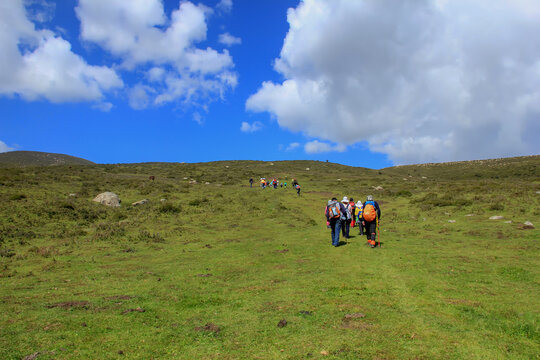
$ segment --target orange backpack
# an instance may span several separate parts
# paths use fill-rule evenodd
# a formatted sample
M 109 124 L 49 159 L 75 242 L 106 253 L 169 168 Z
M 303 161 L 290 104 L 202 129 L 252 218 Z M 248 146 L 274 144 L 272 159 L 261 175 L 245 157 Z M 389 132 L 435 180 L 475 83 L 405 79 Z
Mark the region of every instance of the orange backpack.
M 373 202 L 366 202 L 363 209 L 363 218 L 364 220 L 369 222 L 374 221 L 377 216 L 377 213 Z

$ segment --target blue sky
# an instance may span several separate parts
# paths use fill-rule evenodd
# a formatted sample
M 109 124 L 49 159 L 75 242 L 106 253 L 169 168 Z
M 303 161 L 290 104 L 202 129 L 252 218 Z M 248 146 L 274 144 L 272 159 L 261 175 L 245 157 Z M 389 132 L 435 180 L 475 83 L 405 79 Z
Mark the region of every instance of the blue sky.
M 540 5 L 533 0 L 501 1 L 495 6 L 489 1 L 403 1 L 398 4 L 389 0 L 256 0 L 161 1 L 157 0 L 4 0 L 0 5 L 0 151 L 27 150 L 72 154 L 98 163 L 159 162 L 195 162 L 244 159 L 263 160 L 313 159 L 374 168 L 399 164 L 462 160 L 540 154 L 540 44 L 536 36 L 540 31 Z

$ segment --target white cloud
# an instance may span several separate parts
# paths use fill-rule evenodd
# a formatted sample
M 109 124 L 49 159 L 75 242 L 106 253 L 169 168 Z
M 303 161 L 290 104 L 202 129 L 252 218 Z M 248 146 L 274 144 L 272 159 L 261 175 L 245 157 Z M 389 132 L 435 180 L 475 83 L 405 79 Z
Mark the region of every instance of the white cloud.
M 224 45 L 229 46 L 240 44 L 242 43 L 242 42 L 241 38 L 233 36 L 227 32 L 226 33 L 220 34 L 219 37 L 219 42 Z
M 233 6 L 233 1 L 231 0 L 222 0 L 218 3 L 217 8 L 217 9 L 221 11 L 226 13 L 231 11 Z
M 258 131 L 262 129 L 262 123 L 257 121 L 256 121 L 251 124 L 250 124 L 247 122 L 242 122 L 240 130 L 243 132 L 251 133 L 254 132 Z
M 129 105 L 134 109 L 139 110 L 147 108 L 150 104 L 150 97 L 154 90 L 150 87 L 146 86 L 142 84 L 137 84 L 129 90 L 128 95 Z
M 540 42 L 534 40 L 540 32 L 540 4 L 536 1 L 527 0 L 495 2 L 489 1 L 441 0 L 435 1 L 303 0 L 296 9 L 290 9 L 287 17 L 290 28 L 274 68 L 286 78 L 282 83 L 264 82 L 259 90 L 248 99 L 245 106 L 248 110 L 271 113 L 282 127 L 343 146 L 366 141 L 372 151 L 384 152 L 396 163 L 457 160 L 540 153 L 540 143 L 534 135 L 540 132 Z M 324 142 L 312 142 L 305 145 L 306 152 L 336 148 Z
M 310 142 L 309 142 L 304 145 L 304 151 L 309 154 L 323 153 L 330 152 L 343 152 L 347 149 L 344 145 L 338 144 L 333 146 L 327 143 L 318 141 L 319 140 L 315 140 Z
M 286 151 L 292 151 L 298 148 L 299 146 L 300 148 L 300 144 L 297 142 L 292 142 L 294 143 L 290 143 L 285 150 Z
M 2 141 L 0 141 L 0 153 L 8 152 L 11 151 L 15 150 L 14 148 L 10 147 Z
M 169 102 L 178 101 L 187 106 L 192 105 L 200 106 L 223 96 L 227 90 L 235 87 L 237 83 L 237 74 L 232 71 L 234 64 L 232 58 L 227 50 L 219 51 L 208 47 L 203 49 L 197 48 L 196 44 L 206 39 L 207 33 L 206 17 L 213 11 L 204 5 L 195 5 L 188 1 L 179 2 L 179 8 L 173 11 L 169 19 L 165 13 L 162 0 L 80 0 L 76 12 L 81 22 L 81 39 L 98 44 L 104 49 L 120 59 L 125 70 L 140 67 L 152 67 L 146 72 L 147 86 L 154 89 L 150 93 L 147 88 L 132 89 L 129 102 L 137 108 L 143 108 L 150 105 L 161 105 Z
M 101 100 L 105 91 L 124 86 L 123 83 L 114 70 L 104 66 L 89 66 L 82 57 L 73 53 L 70 43 L 48 30 L 36 30 L 34 24 L 29 20 L 22 0 L 9 0 L 0 2 L 0 22 L 2 30 L 0 34 L 0 94 L 11 96 L 18 95 L 28 100 L 35 100 L 43 98 L 55 103 L 68 102 Z

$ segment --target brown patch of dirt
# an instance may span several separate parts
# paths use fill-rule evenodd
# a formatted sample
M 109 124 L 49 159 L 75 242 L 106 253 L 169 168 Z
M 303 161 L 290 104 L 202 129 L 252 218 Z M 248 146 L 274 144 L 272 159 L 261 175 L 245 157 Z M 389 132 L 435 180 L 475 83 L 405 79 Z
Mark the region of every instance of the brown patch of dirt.
M 56 308 L 69 309 L 73 308 L 88 309 L 90 305 L 91 304 L 87 301 L 67 301 L 69 302 L 64 302 L 48 305 L 47 308 Z
M 284 249 L 282 250 L 275 250 L 276 253 L 283 253 L 281 254 L 286 253 L 290 251 L 288 249 Z
M 279 321 L 277 325 L 277 327 L 282 328 L 286 326 L 287 326 L 287 322 L 286 319 L 283 319 Z
M 197 327 L 194 328 L 195 331 L 204 332 L 211 332 L 216 334 L 220 332 L 221 330 L 222 329 L 218 326 L 212 323 L 207 323 L 206 325 Z
M 520 230 L 536 229 L 535 228 L 535 227 L 531 225 L 521 225 L 517 228 Z
M 227 240 L 223 240 L 223 242 L 228 243 L 239 243 L 242 241 L 239 239 L 225 239 Z
M 114 295 L 116 296 L 111 296 L 103 298 L 106 300 L 129 300 L 134 298 L 133 296 L 125 295 Z
M 299 259 L 295 262 L 299 263 L 299 264 L 308 262 L 310 260 L 304 259 Z
M 206 273 L 208 274 L 197 274 L 198 277 L 211 277 L 214 275 L 210 273 Z
M 446 302 L 450 304 L 457 305 L 463 305 L 472 307 L 476 307 L 480 306 L 480 303 L 469 300 L 463 299 L 446 299 Z
M 504 239 L 505 237 L 504 235 L 500 230 L 497 234 L 497 239 Z
M 213 249 L 212 245 L 208 244 L 204 245 L 203 247 L 211 249 L 212 247 Z
M 280 270 L 286 268 L 286 265 L 280 264 L 275 266 L 274 265 L 274 269 L 276 269 Z
M 42 353 L 38 352 L 36 352 L 23 358 L 23 360 L 33 360 L 37 359 L 37 357 Z
M 145 309 L 143 309 L 139 307 L 138 307 L 134 309 L 132 308 L 133 309 L 128 309 L 122 312 L 122 315 L 132 312 L 141 312 L 141 313 L 145 312 Z
M 357 319 L 364 318 L 366 315 L 362 313 L 354 313 L 350 314 L 346 314 L 344 317 L 344 319 Z
M 46 325 L 43 329 L 45 331 L 56 329 L 62 326 L 62 324 L 60 323 L 54 323 Z

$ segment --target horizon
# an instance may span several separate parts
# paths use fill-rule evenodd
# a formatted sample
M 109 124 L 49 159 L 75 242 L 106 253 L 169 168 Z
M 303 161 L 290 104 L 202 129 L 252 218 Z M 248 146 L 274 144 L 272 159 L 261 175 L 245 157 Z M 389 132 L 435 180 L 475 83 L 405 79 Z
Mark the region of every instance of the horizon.
M 491 158 L 477 159 L 458 161 L 448 161 L 438 162 L 420 163 L 400 165 L 394 165 L 378 168 L 374 168 L 352 165 L 324 160 L 295 159 L 283 160 L 268 160 L 246 159 L 231 159 L 215 160 L 191 162 L 183 161 L 156 161 L 134 162 L 106 163 L 100 163 L 92 162 L 96 165 L 121 165 L 154 164 L 201 164 L 219 162 L 240 162 L 244 161 L 249 162 L 261 162 L 265 163 L 284 162 L 302 161 L 311 162 L 319 162 L 359 168 L 366 168 L 372 170 L 380 170 L 388 168 L 408 166 L 435 165 L 467 162 L 488 161 L 493 161 L 509 159 L 523 158 L 540 156 L 540 154 L 533 154 L 531 155 L 527 155 L 507 157 Z M 41 152 L 39 151 L 19 150 L 12 150 L 4 153 L 23 152 L 27 152 L 69 156 L 79 158 L 69 154 Z M 80 159 L 87 160 L 89 159 L 80 158 Z
M 231 0 L 114 2 L 103 0 L 32 1 L 7 0 L 0 5 L 0 23 L 6 29 L 0 41 L 0 108 L 3 114 L 0 124 L 0 153 L 17 150 L 67 154 L 103 164 L 162 162 L 204 162 L 251 158 L 263 161 L 312 160 L 376 169 L 400 165 L 495 159 L 540 154 L 539 64 L 540 47 L 530 41 L 540 30 L 540 5 L 529 1 L 504 1 L 493 7 L 490 2 L 442 1 L 396 5 L 393 1 L 296 0 L 245 2 Z

